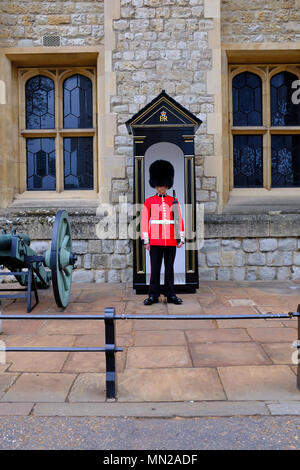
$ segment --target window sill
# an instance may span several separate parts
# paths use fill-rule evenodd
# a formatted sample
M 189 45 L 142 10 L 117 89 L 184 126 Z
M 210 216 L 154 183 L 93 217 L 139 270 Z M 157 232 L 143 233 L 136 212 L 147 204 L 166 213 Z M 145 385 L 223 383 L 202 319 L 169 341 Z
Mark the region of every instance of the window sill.
M 300 213 L 300 188 L 274 188 L 270 190 L 262 188 L 235 188 L 230 193 L 228 202 L 224 205 L 222 213 L 227 214 L 270 214 L 270 215 L 278 213 Z

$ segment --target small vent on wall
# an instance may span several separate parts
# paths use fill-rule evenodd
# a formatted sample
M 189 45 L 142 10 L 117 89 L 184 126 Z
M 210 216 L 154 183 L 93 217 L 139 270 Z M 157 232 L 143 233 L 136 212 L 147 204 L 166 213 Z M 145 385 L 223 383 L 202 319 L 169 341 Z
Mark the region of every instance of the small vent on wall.
M 44 46 L 60 46 L 61 44 L 61 37 L 57 35 L 46 35 L 42 37 L 43 45 Z

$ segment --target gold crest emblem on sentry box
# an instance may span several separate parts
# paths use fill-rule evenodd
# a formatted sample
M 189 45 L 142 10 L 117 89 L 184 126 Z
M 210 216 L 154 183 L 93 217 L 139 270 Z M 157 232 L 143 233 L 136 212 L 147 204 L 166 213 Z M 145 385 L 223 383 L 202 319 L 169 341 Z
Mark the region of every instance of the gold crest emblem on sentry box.
M 160 120 L 160 122 L 164 122 L 168 121 L 168 117 L 167 116 L 166 111 L 162 110 L 164 111 L 161 111 Z

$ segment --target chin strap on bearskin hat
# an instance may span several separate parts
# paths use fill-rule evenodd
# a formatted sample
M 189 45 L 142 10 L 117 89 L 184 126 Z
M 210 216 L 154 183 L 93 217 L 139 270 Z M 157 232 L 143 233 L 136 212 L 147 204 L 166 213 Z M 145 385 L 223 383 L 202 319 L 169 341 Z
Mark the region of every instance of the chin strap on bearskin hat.
M 150 177 L 149 183 L 152 188 L 159 186 L 165 186 L 170 189 L 173 185 L 174 179 L 174 168 L 172 164 L 168 161 L 160 159 L 162 160 L 157 160 L 151 164 L 149 169 Z

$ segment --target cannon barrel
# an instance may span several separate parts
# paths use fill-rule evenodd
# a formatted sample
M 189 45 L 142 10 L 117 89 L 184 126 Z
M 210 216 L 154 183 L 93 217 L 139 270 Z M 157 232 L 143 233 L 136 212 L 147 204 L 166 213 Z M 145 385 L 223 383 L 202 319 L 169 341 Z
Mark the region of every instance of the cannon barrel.
M 24 243 L 28 246 L 30 245 L 30 238 L 28 235 L 21 233 L 16 235 L 10 234 L 1 234 L 0 237 L 0 257 L 1 255 L 1 251 L 6 251 L 11 249 L 11 244 L 13 235 L 14 236 L 18 236 L 18 238 L 22 239 Z

